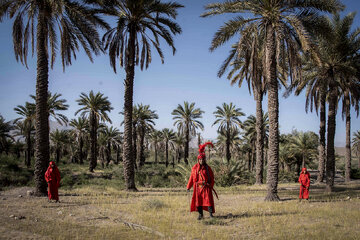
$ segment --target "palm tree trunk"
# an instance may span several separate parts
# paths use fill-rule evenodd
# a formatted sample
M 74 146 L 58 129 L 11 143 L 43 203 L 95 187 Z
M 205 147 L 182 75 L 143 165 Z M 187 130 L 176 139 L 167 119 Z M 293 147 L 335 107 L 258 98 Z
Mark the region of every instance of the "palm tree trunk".
M 58 165 L 59 164 L 60 156 L 60 148 L 58 147 L 56 147 L 56 152 L 55 150 L 56 158 L 56 164 Z
M 303 155 L 302 162 L 302 168 L 305 168 L 305 162 L 306 158 L 305 160 L 305 155 Z
M 107 146 L 107 150 L 106 154 L 107 152 L 106 157 L 106 166 L 108 166 L 111 160 L 111 146 L 110 142 L 108 142 Z
M 185 145 L 184 160 L 185 164 L 188 164 L 189 148 L 189 123 L 186 124 L 185 135 Z
M 154 147 L 155 161 L 156 165 L 158 162 L 157 156 L 158 158 L 157 149 L 157 143 L 155 143 Z
M 226 141 L 226 154 L 227 162 L 229 163 L 231 158 L 230 147 L 230 124 L 227 124 Z
M 348 183 L 351 181 L 351 135 L 351 124 L 350 107 L 350 103 L 349 92 L 347 91 L 345 91 L 344 95 L 345 100 L 346 128 L 346 145 L 345 164 L 345 182 Z
M 267 201 L 279 201 L 279 196 L 278 198 L 277 191 L 279 166 L 279 141 L 278 118 L 278 110 L 279 106 L 278 99 L 278 88 L 276 62 L 276 51 L 275 34 L 273 26 L 269 23 L 266 27 L 266 38 L 265 61 L 265 72 L 266 80 L 269 84 L 268 89 L 268 100 L 269 122 L 269 154 L 267 176 L 267 195 L 265 199 Z
M 326 145 L 325 135 L 326 129 L 326 94 L 323 90 L 320 94 L 320 120 L 319 141 L 319 167 L 318 165 L 319 174 L 317 180 L 319 183 L 323 181 L 325 173 L 325 167 L 326 151 L 325 153 Z
M 47 44 L 47 22 L 45 16 L 44 9 L 39 9 L 36 38 L 37 40 L 37 68 L 36 91 L 36 120 L 35 143 L 35 168 L 34 172 L 35 186 L 35 195 L 39 196 L 43 196 L 47 195 L 47 184 L 44 177 L 48 164 L 50 155 L 49 154 L 49 116 L 47 103 L 48 97 L 48 73 L 49 69 L 48 65 Z
M 132 140 L 133 154 L 133 158 L 134 168 L 137 169 L 137 164 L 136 166 L 137 160 L 137 130 L 136 123 L 133 122 L 132 131 Z
M 168 141 L 166 141 L 165 146 L 165 159 L 166 161 L 165 162 L 167 168 L 169 163 L 168 160 Z
M 254 92 L 256 99 L 256 183 L 254 184 L 262 184 L 263 182 L 263 162 L 264 156 L 263 151 L 264 147 L 263 120 L 262 102 L 263 98 L 261 91 L 254 91 Z
M 140 142 L 139 146 L 140 144 L 139 155 L 139 162 L 140 160 L 139 168 L 143 166 L 145 162 L 145 157 L 144 152 L 145 148 L 144 146 L 145 134 L 145 130 L 143 126 L 141 126 L 140 129 Z
M 93 172 L 96 167 L 97 163 L 97 126 L 96 122 L 97 122 L 95 113 L 92 111 L 91 110 L 90 117 L 90 139 L 91 145 L 90 150 L 90 154 L 89 171 L 92 172 Z
M 251 157 L 252 155 L 251 160 L 251 167 L 250 171 L 253 172 L 255 164 L 256 158 L 256 150 L 255 145 L 256 144 L 252 143 L 252 152 Z
M 79 142 L 79 160 L 80 164 L 83 164 L 83 143 L 84 145 L 83 140 L 83 139 L 84 138 L 80 137 Z
M 136 34 L 135 30 L 133 26 L 128 26 L 129 28 L 128 52 L 127 57 L 125 86 L 124 103 L 124 140 L 123 159 L 125 184 L 128 191 L 136 191 L 135 182 L 134 159 L 133 155 L 132 136 L 132 124 L 133 102 L 133 89 L 134 79 L 135 71 L 134 73 L 135 65 L 135 38 Z
M 31 146 L 32 148 L 31 143 L 31 131 L 28 131 L 26 139 L 27 146 L 26 157 L 26 166 L 29 168 L 31 165 Z
M 326 190 L 327 192 L 331 192 L 333 191 L 335 172 L 335 159 L 334 140 L 335 136 L 336 120 L 336 115 L 337 95 L 337 91 L 335 87 L 336 86 L 330 86 L 329 90 L 330 90 L 329 102 L 328 121 L 328 125 L 327 146 L 327 152 L 326 173 Z

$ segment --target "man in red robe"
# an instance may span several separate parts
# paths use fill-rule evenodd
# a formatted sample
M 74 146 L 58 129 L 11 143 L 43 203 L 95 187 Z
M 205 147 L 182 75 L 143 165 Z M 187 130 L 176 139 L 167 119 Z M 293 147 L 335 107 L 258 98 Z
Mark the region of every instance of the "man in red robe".
M 52 200 L 56 200 L 56 202 L 59 202 L 58 189 L 58 188 L 60 185 L 60 179 L 61 181 L 60 173 L 54 161 L 50 161 L 49 166 L 45 174 L 45 179 L 48 184 L 48 195 L 49 201 Z
M 214 183 L 214 176 L 211 168 L 207 165 L 206 161 L 205 148 L 208 145 L 214 146 L 211 142 L 207 142 L 199 147 L 198 163 L 193 166 L 189 180 L 187 186 L 188 192 L 193 186 L 193 193 L 190 212 L 197 211 L 199 212 L 198 220 L 201 220 L 203 217 L 203 210 L 210 212 L 210 217 L 213 218 L 213 213 L 215 213 L 214 202 L 213 195 L 212 195 Z
M 300 174 L 299 179 L 300 187 L 299 200 L 304 199 L 308 200 L 309 196 L 310 179 L 310 175 L 306 168 L 303 168 Z

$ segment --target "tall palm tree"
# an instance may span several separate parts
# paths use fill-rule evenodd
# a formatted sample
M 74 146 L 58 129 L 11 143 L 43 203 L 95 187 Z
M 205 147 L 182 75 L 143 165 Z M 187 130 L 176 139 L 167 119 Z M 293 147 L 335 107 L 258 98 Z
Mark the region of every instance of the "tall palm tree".
M 353 147 L 355 150 L 356 154 L 358 157 L 358 167 L 360 170 L 360 131 L 356 131 L 358 132 L 354 132 L 352 141 L 353 145 Z
M 140 65 L 140 69 L 147 68 L 151 62 L 151 45 L 155 48 L 160 57 L 162 62 L 164 62 L 164 56 L 160 47 L 160 38 L 164 39 L 166 43 L 172 48 L 174 54 L 176 50 L 174 46 L 173 35 L 181 33 L 181 29 L 179 25 L 172 20 L 176 18 L 178 9 L 184 7 L 176 2 L 162 3 L 157 0 L 142 0 L 138 1 L 128 0 L 89 0 L 92 2 L 97 2 L 102 8 L 104 13 L 117 18 L 117 25 L 106 32 L 102 39 L 105 45 L 105 49 L 109 51 L 110 64 L 116 73 L 117 58 L 121 67 L 125 67 L 126 76 L 125 83 L 124 106 L 124 143 L 123 148 L 124 172 L 126 189 L 130 191 L 136 191 L 134 173 L 133 153 L 132 138 L 133 87 L 135 72 L 135 65 Z
M 47 110 L 48 90 L 49 66 L 53 67 L 58 49 L 59 48 L 63 67 L 71 65 L 73 57 L 75 58 L 80 44 L 92 62 L 92 51 L 97 55 L 101 52 L 101 42 L 98 34 L 96 30 L 97 26 L 107 27 L 107 24 L 99 18 L 97 13 L 91 8 L 78 1 L 68 0 L 56 0 L 58 1 L 44 0 L 35 1 L 31 0 L 4 0 L 0 2 L 0 23 L 4 17 L 15 18 L 13 26 L 13 43 L 16 60 L 27 66 L 27 59 L 30 40 L 31 44 L 32 54 L 36 51 L 37 65 L 36 90 L 36 138 L 35 147 L 36 151 L 35 162 L 35 175 L 36 195 L 47 195 L 47 186 L 44 175 L 48 165 L 49 157 L 49 122 Z
M 339 14 L 334 14 L 332 18 L 326 17 L 322 19 L 321 23 L 323 28 L 327 30 L 325 33 L 319 32 L 315 37 L 318 47 L 318 53 L 316 58 L 309 56 L 305 59 L 304 75 L 304 79 L 294 83 L 298 85 L 295 93 L 298 94 L 302 89 L 307 88 L 307 101 L 305 105 L 314 104 L 316 108 L 320 101 L 320 143 L 323 147 L 325 140 L 325 104 L 327 99 L 329 105 L 327 141 L 326 180 L 327 184 L 326 191 L 331 192 L 334 184 L 335 170 L 335 157 L 334 142 L 336 123 L 336 115 L 339 97 L 343 94 L 343 112 L 347 119 L 347 149 L 350 150 L 350 102 L 356 104 L 359 94 L 358 72 L 360 68 L 358 56 L 359 52 L 359 30 L 350 33 L 351 26 L 355 17 L 355 13 L 350 13 L 341 20 Z M 347 179 L 350 180 L 350 171 L 349 154 L 347 154 L 347 165 L 346 170 Z M 324 165 L 320 159 L 319 166 L 320 176 Z M 320 177 L 319 181 L 323 180 Z
M 31 163 L 31 152 L 32 148 L 31 139 L 32 134 L 35 129 L 34 127 L 35 123 L 35 106 L 32 104 L 26 101 L 25 106 L 19 105 L 15 108 L 14 109 L 15 112 L 21 116 L 14 121 L 16 124 L 19 120 L 23 120 L 20 122 L 22 123 L 17 125 L 17 128 L 19 132 L 19 135 L 23 135 L 25 137 L 26 145 L 26 160 L 25 162 L 27 167 L 30 167 Z
M 308 36 L 307 32 L 302 23 L 303 18 L 308 20 L 319 11 L 329 12 L 342 8 L 342 6 L 338 0 L 310 0 L 304 1 L 266 0 L 261 1 L 255 0 L 235 0 L 222 3 L 207 4 L 206 9 L 208 11 L 201 15 L 204 17 L 228 13 L 241 13 L 250 14 L 250 17 L 246 19 L 239 15 L 236 16 L 219 29 L 213 38 L 210 50 L 213 50 L 223 44 L 240 31 L 245 32 L 253 31 L 253 23 L 257 24 L 257 31 L 263 32 L 266 37 L 264 43 L 264 74 L 267 84 L 269 121 L 270 125 L 269 132 L 269 155 L 267 181 L 268 187 L 268 191 L 265 200 L 272 201 L 279 201 L 277 193 L 279 153 L 279 138 L 278 119 L 279 115 L 278 94 L 277 65 L 281 65 L 285 69 L 290 68 L 289 79 L 297 79 L 300 75 L 300 69 L 301 61 L 299 60 L 300 48 L 299 42 L 304 51 L 308 51 L 313 49 L 312 45 Z
M 165 128 L 161 131 L 162 133 L 162 141 L 164 142 L 165 146 L 165 162 L 167 168 L 169 163 L 169 162 L 168 158 L 169 146 L 173 148 L 174 147 L 175 133 L 172 129 Z
M 229 104 L 223 103 L 222 107 L 218 106 L 215 108 L 217 109 L 213 114 L 215 115 L 216 119 L 214 123 L 213 122 L 213 126 L 219 124 L 218 131 L 220 132 L 224 130 L 226 133 L 226 158 L 229 163 L 231 158 L 230 147 L 230 129 L 232 128 L 236 128 L 241 127 L 242 123 L 239 117 L 244 116 L 246 115 L 241 111 L 241 108 L 236 108 L 236 106 L 231 103 Z
M 10 121 L 6 122 L 4 118 L 0 114 L 0 153 L 1 153 L 5 150 L 8 143 L 8 140 L 13 138 L 11 134 L 10 133 L 11 130 L 13 130 L 13 127 Z
M 89 172 L 93 172 L 97 164 L 97 130 L 99 125 L 99 121 L 105 122 L 106 121 L 112 123 L 107 113 L 113 109 L 109 100 L 103 94 L 99 92 L 95 94 L 91 90 L 88 96 L 87 94 L 81 92 L 80 99 L 76 100 L 80 106 L 84 106 L 75 112 L 76 116 L 81 111 L 81 117 L 89 118 L 90 130 L 90 140 L 91 144 L 90 149 L 90 155 Z
M 158 148 L 160 143 L 162 139 L 162 132 L 155 129 L 149 134 L 150 143 L 150 147 L 151 145 L 154 149 L 154 159 L 156 164 L 158 161 L 157 156 L 158 158 Z
M 198 120 L 197 119 L 201 118 L 204 111 L 203 111 L 199 108 L 195 108 L 195 104 L 194 102 L 190 104 L 186 101 L 185 101 L 183 106 L 179 104 L 178 104 L 177 108 L 173 110 L 172 115 L 174 116 L 173 119 L 174 121 L 175 119 L 174 126 L 177 125 L 178 131 L 184 133 L 185 137 L 184 156 L 184 160 L 185 164 L 188 164 L 189 148 L 190 137 L 195 136 L 196 132 L 196 129 L 200 129 L 203 130 L 204 128 L 203 124 Z
M 141 167 L 144 165 L 145 161 L 144 148 L 145 150 L 144 142 L 146 133 L 152 131 L 155 124 L 154 119 L 158 119 L 158 114 L 157 116 L 156 111 L 151 110 L 149 105 L 143 105 L 141 104 L 137 106 L 138 112 L 138 122 L 139 142 L 139 150 L 138 155 L 139 163 L 139 167 Z
M 79 145 L 78 146 L 78 153 L 79 163 L 82 164 L 83 164 L 84 156 L 83 148 L 84 146 L 84 142 L 86 138 L 88 131 L 89 127 L 89 123 L 87 119 L 84 117 L 78 117 L 78 119 L 72 119 L 69 124 L 70 126 L 74 128 L 73 131 L 73 136 L 76 141 Z

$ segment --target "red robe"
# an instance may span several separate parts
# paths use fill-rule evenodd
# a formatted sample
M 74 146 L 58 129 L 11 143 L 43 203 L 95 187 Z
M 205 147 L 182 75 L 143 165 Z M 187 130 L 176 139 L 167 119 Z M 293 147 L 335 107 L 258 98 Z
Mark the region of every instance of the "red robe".
M 310 178 L 310 174 L 306 170 L 306 168 L 303 168 L 299 177 L 300 189 L 299 198 L 302 199 L 307 199 L 309 198 L 309 194 Z M 307 172 L 305 174 L 304 171 L 306 171 Z
M 211 206 L 213 210 L 213 213 L 215 213 L 214 202 L 212 192 L 214 184 L 214 176 L 211 168 L 207 164 L 208 174 L 206 169 L 206 165 L 201 165 L 197 162 L 192 168 L 191 174 L 187 185 L 187 189 L 191 189 L 193 186 L 193 194 L 191 203 L 191 207 L 190 212 L 197 211 L 196 207 L 202 206 L 204 210 L 208 211 L 208 207 Z
M 58 192 L 58 188 L 60 185 L 60 179 L 61 181 L 60 173 L 56 165 L 55 165 L 53 170 L 51 167 L 51 162 L 45 174 L 45 180 L 47 181 L 48 185 L 48 196 L 49 200 L 59 200 Z

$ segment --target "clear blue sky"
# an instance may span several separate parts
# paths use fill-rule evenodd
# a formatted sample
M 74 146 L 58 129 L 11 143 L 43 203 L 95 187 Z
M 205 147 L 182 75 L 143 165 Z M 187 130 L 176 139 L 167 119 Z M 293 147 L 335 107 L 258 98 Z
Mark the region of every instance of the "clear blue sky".
M 182 28 L 183 33 L 175 38 L 176 53 L 173 57 L 168 46 L 162 43 L 162 48 L 165 54 L 165 64 L 161 64 L 160 60 L 153 49 L 153 60 L 148 70 L 142 71 L 137 70 L 135 75 L 134 96 L 134 103 L 149 104 L 153 110 L 157 111 L 159 118 L 156 122 L 156 128 L 161 129 L 166 127 L 174 129 L 171 111 L 185 101 L 193 102 L 205 112 L 202 119 L 205 129 L 202 133 L 204 138 L 216 138 L 216 127 L 211 127 L 215 119 L 213 115 L 215 108 L 225 102 L 232 102 L 243 111 L 246 115 L 255 114 L 255 100 L 250 96 L 246 84 L 240 89 L 236 86 L 231 87 L 225 77 L 219 79 L 216 74 L 220 66 L 230 50 L 230 44 L 223 46 L 211 54 L 208 49 L 213 36 L 217 29 L 231 16 L 218 16 L 204 19 L 199 17 L 204 11 L 204 5 L 215 1 L 203 0 L 178 0 L 186 7 L 179 11 L 177 21 Z M 76 61 L 63 73 L 60 59 L 58 57 L 54 68 L 49 74 L 49 90 L 54 93 L 61 93 L 71 107 L 65 113 L 70 119 L 74 117 L 74 113 L 79 107 L 76 102 L 81 92 L 87 93 L 91 90 L 99 91 L 109 98 L 114 109 L 110 114 L 114 126 L 121 129 L 120 122 L 124 119 L 119 113 L 123 107 L 124 88 L 123 81 L 125 74 L 124 69 L 119 69 L 116 75 L 110 67 L 108 56 L 104 55 L 95 58 L 95 63 L 91 63 L 81 50 Z M 18 105 L 22 105 L 27 101 L 31 101 L 29 94 L 35 94 L 36 70 L 36 57 L 29 57 L 29 70 L 15 60 L 12 42 L 12 26 L 13 20 L 4 19 L 0 26 L 0 44 L 1 48 L 0 61 L 0 112 L 7 121 L 18 117 L 12 109 Z M 313 131 L 318 133 L 319 119 L 315 113 L 305 113 L 305 96 L 296 97 L 292 96 L 286 99 L 280 97 L 280 133 L 288 133 L 295 128 L 301 131 Z M 345 146 L 345 123 L 341 118 L 341 108 L 337 115 L 336 146 Z M 347 7 L 344 13 L 359 10 L 360 2 L 353 0 L 342 1 Z M 352 132 L 360 130 L 360 122 L 352 109 Z M 354 27 L 360 26 L 360 16 L 356 16 Z M 267 96 L 263 103 L 265 112 L 267 109 Z M 229 42 L 236 42 L 236 37 Z

